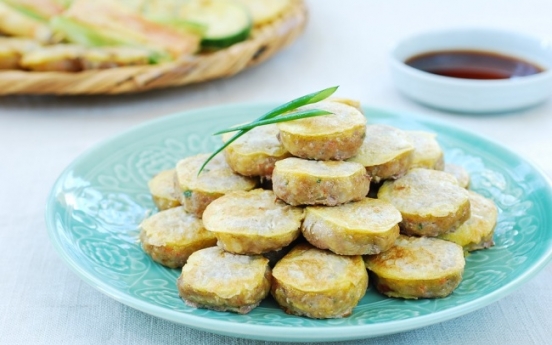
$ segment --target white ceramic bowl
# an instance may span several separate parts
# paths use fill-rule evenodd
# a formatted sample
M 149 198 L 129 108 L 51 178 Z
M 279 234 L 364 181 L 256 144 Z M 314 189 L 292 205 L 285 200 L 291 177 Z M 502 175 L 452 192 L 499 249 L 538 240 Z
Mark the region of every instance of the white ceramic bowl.
M 401 41 L 391 50 L 391 64 L 392 76 L 399 90 L 407 96 L 423 104 L 442 109 L 458 112 L 478 113 L 511 111 L 533 106 L 546 100 L 552 92 L 552 42 L 520 33 L 490 28 L 457 28 L 418 34 Z M 519 58 L 542 67 L 545 71 L 533 75 L 507 79 L 485 80 L 465 79 L 442 76 L 423 71 L 406 65 L 405 60 L 419 54 L 444 50 L 473 50 L 488 51 Z

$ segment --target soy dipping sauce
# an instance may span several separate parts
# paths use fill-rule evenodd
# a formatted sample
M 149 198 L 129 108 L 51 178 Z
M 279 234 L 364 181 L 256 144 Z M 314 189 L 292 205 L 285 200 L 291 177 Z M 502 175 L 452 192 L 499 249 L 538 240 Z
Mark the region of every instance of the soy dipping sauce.
M 517 58 L 492 52 L 469 50 L 451 50 L 449 51 L 438 51 L 430 52 L 414 56 L 406 60 L 405 63 L 414 68 L 430 73 L 438 75 L 456 78 L 488 80 L 499 79 L 507 79 L 532 75 L 545 71 L 538 65 Z

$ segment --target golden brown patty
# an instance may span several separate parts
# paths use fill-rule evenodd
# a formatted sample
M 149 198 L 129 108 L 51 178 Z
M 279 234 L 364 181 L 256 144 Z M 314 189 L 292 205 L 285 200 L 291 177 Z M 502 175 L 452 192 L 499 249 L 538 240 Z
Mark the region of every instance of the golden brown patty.
M 275 162 L 282 159 L 290 156 L 290 154 L 281 144 L 278 139 L 279 130 L 275 124 L 257 127 L 242 136 L 227 147 L 224 152 L 228 163 L 233 170 L 238 173 L 245 176 L 258 176 L 270 178 L 271 177 Z M 223 141 L 226 142 L 236 133 L 232 132 L 223 134 Z
M 290 206 L 277 199 L 273 192 L 268 190 L 257 189 L 249 192 L 239 191 L 229 193 L 211 203 L 206 209 L 203 216 L 203 220 L 206 228 L 215 234 L 218 240 L 218 245 L 227 251 L 238 254 L 260 254 L 280 249 L 291 243 L 300 233 L 300 226 L 305 214 L 302 208 Z
M 408 139 L 414 147 L 414 151 L 412 157 L 411 168 L 423 168 L 439 170 L 444 170 L 444 154 L 439 144 L 436 139 L 436 134 L 422 131 L 405 131 Z
M 177 178 L 181 202 L 185 209 L 199 217 L 202 217 L 203 212 L 209 203 L 225 194 L 235 190 L 252 190 L 257 184 L 257 180 L 252 178 L 242 176 L 234 172 L 228 165 L 223 155 L 217 155 L 210 161 L 202 172 L 198 176 L 198 171 L 209 155 L 207 154 L 200 154 L 180 160 L 176 167 Z
M 278 127 L 280 131 L 280 140 L 285 148 L 293 155 L 302 158 L 320 160 L 344 160 L 355 155 L 362 143 L 365 133 L 366 119 L 362 113 L 353 106 L 338 102 L 323 101 L 296 109 L 299 111 L 311 109 L 327 110 L 333 114 L 279 123 Z
M 401 220 L 401 213 L 391 204 L 381 200 L 366 198 L 362 200 L 333 207 L 321 206 L 311 206 L 306 208 L 306 213 L 302 228 L 303 235 L 313 245 L 322 249 L 328 249 L 335 253 L 345 255 L 354 255 L 375 254 L 388 249 L 392 246 L 399 235 L 399 228 L 398 224 Z
M 175 207 L 180 206 L 180 199 L 175 185 L 176 173 L 175 169 L 171 169 L 162 171 L 153 177 L 148 183 L 148 187 L 154 202 L 159 210 L 163 210 Z
M 193 215 L 188 213 L 181 207 L 176 207 L 157 213 L 143 221 L 140 226 L 141 229 L 140 238 L 144 251 L 151 256 L 153 260 L 165 266 L 173 268 L 182 267 L 190 255 L 194 252 L 200 249 L 217 245 L 215 236 L 204 228 L 202 221 Z
M 449 163 L 445 163 L 444 170 L 446 172 L 451 174 L 456 177 L 460 186 L 467 189 L 469 188 L 470 180 L 470 176 L 466 169 L 465 170 L 462 166 Z
M 374 125 L 368 125 L 366 129 L 366 135 L 360 148 L 358 153 L 347 161 L 359 163 L 366 167 L 368 174 L 372 177 L 372 181 L 377 183 L 382 180 L 399 178 L 407 172 L 411 164 L 414 148 L 403 131 L 393 127 L 385 125 L 376 124 Z
M 469 191 L 469 196 L 471 208 L 471 214 L 470 218 L 454 231 L 440 236 L 440 238 L 454 242 L 462 246 L 467 251 L 471 251 L 479 249 L 489 248 L 494 244 L 493 239 L 494 230 L 497 222 L 498 211 L 494 202 L 490 199 L 486 198 L 475 192 Z
M 364 295 L 368 284 L 368 276 L 361 256 L 341 256 L 328 251 L 319 249 L 305 243 L 296 246 L 281 260 L 277 263 L 273 270 L 273 281 L 271 291 L 272 296 L 286 313 L 307 316 L 313 318 L 338 318 L 350 315 L 353 309 Z
M 190 256 L 177 282 L 177 286 L 181 297 L 187 305 L 198 308 L 205 308 L 220 311 L 229 311 L 246 314 L 256 307 L 269 293 L 271 281 L 271 270 L 268 264 L 268 260 L 260 255 L 254 256 L 238 255 L 226 252 L 218 247 L 211 247 L 196 252 Z
M 273 174 L 273 190 L 276 195 L 290 205 L 324 205 L 333 206 L 344 203 L 363 199 L 367 195 L 370 185 L 370 179 L 362 165 L 358 163 L 337 161 L 313 161 L 291 157 L 277 162 Z
M 462 247 L 454 243 L 436 238 L 418 237 L 409 237 L 401 235 L 396 241 L 394 246 L 388 250 L 379 254 L 365 257 L 366 266 L 373 274 L 373 283 L 378 291 L 390 297 L 396 297 L 410 299 L 445 297 L 452 293 L 461 281 L 465 263 Z
M 459 186 L 455 177 L 442 171 L 417 168 L 411 170 L 404 176 L 394 181 L 385 181 L 378 191 L 378 199 L 387 201 L 394 205 L 402 214 L 401 232 L 409 235 L 430 236 L 437 236 L 456 229 L 470 217 L 470 205 L 468 192 L 463 188 Z

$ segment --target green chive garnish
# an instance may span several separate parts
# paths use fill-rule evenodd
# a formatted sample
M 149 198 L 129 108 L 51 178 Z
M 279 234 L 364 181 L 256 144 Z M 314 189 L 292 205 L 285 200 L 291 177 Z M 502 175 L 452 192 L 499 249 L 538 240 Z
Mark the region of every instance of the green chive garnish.
M 242 125 L 219 131 L 212 135 L 216 135 L 242 130 L 250 130 L 256 127 L 261 126 L 277 123 L 290 121 L 300 119 L 318 116 L 333 114 L 330 112 L 325 110 L 313 109 L 303 111 L 290 113 L 265 120 L 261 120 L 254 122 Z
M 330 112 L 316 109 L 300 112 L 288 114 L 282 116 L 272 122 L 267 122 L 267 120 L 272 119 L 280 115 L 305 105 L 315 103 L 325 99 L 333 94 L 337 90 L 338 86 L 334 86 L 295 99 L 289 102 L 275 108 L 266 113 L 252 122 L 248 124 L 232 128 L 215 133 L 215 135 L 224 133 L 237 131 L 237 133 L 219 148 L 210 155 L 199 169 L 198 174 L 199 175 L 210 160 L 245 133 L 258 126 L 287 121 L 297 120 L 303 118 L 331 114 Z

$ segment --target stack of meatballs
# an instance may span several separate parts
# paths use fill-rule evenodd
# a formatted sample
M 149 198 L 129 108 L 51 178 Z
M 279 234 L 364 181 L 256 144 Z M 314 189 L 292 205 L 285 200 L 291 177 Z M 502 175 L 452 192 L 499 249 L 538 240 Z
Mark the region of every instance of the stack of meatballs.
M 199 169 L 210 155 L 204 154 L 183 158 L 174 169 L 160 172 L 148 184 L 159 212 L 142 221 L 140 237 L 144 251 L 156 262 L 171 268 L 182 268 L 177 284 L 180 296 L 188 306 L 241 313 L 248 313 L 270 294 L 286 313 L 322 319 L 348 317 L 365 294 L 369 280 L 377 291 L 390 297 L 411 299 L 446 297 L 460 284 L 465 265 L 464 252 L 492 247 L 498 211 L 493 201 L 469 190 L 470 175 L 461 166 L 445 164 L 443 152 L 432 132 L 407 131 L 383 124 L 368 124 L 358 102 L 347 99 L 332 98 L 302 107 L 297 110 L 322 109 L 332 114 L 257 127 L 245 134 L 212 159 L 198 175 Z M 226 133 L 222 139 L 227 142 L 234 133 Z

